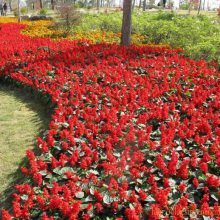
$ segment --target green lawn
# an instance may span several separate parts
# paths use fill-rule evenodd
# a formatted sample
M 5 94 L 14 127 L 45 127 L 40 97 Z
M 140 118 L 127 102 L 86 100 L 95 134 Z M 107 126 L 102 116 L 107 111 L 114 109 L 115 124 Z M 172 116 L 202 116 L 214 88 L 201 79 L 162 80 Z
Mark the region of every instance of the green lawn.
M 11 86 L 5 85 L 0 84 L 0 208 L 7 207 L 10 200 L 9 196 L 13 190 L 12 191 L 12 187 L 16 181 L 17 184 L 22 178 L 24 178 L 20 171 L 19 167 L 25 163 L 24 159 L 26 150 L 32 148 L 35 142 L 37 136 L 47 129 L 48 124 L 50 119 L 50 115 L 45 105 L 32 95 L 28 94 L 21 89 L 17 88 L 12 88 Z

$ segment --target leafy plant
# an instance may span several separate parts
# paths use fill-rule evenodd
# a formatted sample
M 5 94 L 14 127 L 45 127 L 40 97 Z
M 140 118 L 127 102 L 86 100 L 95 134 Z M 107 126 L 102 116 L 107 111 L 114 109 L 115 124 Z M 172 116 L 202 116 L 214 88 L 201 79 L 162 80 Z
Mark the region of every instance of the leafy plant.
M 46 15 L 48 13 L 48 9 L 44 8 L 40 9 L 38 14 L 41 15 Z
M 22 7 L 20 10 L 21 14 L 24 15 L 28 13 L 28 8 L 26 7 Z

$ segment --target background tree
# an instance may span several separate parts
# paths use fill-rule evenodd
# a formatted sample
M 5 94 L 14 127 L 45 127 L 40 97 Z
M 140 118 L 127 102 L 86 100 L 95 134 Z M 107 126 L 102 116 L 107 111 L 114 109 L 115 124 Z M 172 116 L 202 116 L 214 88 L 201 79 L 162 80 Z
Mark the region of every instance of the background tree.
M 132 20 L 131 16 L 132 10 L 132 0 L 124 0 L 123 3 L 123 14 L 122 27 L 121 44 L 124 45 L 129 45 L 131 42 L 131 30 Z
M 142 0 L 139 0 L 139 10 L 141 8 L 142 4 Z
M 146 9 L 146 0 L 144 0 L 143 3 L 143 11 L 147 10 Z
M 100 0 L 97 0 L 97 9 L 99 12 L 100 4 Z
M 199 0 L 198 13 L 199 16 L 200 12 L 202 4 L 202 0 Z
M 136 0 L 133 0 L 132 6 L 132 10 L 134 10 L 136 4 Z

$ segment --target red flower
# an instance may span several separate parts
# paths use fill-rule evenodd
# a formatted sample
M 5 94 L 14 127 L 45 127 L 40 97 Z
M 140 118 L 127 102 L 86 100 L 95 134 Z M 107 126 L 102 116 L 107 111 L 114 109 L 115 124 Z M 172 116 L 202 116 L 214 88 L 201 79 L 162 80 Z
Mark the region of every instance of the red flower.
M 197 178 L 193 178 L 193 182 L 192 180 L 193 185 L 197 188 L 199 186 L 199 182 Z
M 12 218 L 12 217 L 7 211 L 3 209 L 2 212 L 2 220 L 11 220 Z
M 128 219 L 129 220 L 139 220 L 140 219 L 138 215 L 136 214 L 135 210 L 134 210 L 127 208 L 125 211 L 125 215 Z
M 203 173 L 207 173 L 208 171 L 208 166 L 205 162 L 201 162 L 203 163 L 200 163 L 200 168 Z
M 96 211 L 98 213 L 102 212 L 103 208 L 103 206 L 99 203 L 95 203 Z
M 212 217 L 213 215 L 213 213 L 209 206 L 207 202 L 205 202 L 201 205 L 200 210 L 201 215 L 208 216 Z
M 186 184 L 185 183 L 181 183 L 178 188 L 181 193 L 183 193 L 184 192 L 186 188 Z
M 157 204 L 152 204 L 151 207 L 150 212 L 148 214 L 148 218 L 151 220 L 157 220 L 161 219 L 161 211 L 163 210 L 161 210 L 159 205 Z
M 188 167 L 189 161 L 185 159 L 185 161 L 184 159 L 180 167 L 178 172 L 179 176 L 183 179 L 187 179 L 188 177 L 188 171 L 189 173 Z
M 147 198 L 147 194 L 142 190 L 140 188 L 139 195 L 141 200 L 143 201 Z

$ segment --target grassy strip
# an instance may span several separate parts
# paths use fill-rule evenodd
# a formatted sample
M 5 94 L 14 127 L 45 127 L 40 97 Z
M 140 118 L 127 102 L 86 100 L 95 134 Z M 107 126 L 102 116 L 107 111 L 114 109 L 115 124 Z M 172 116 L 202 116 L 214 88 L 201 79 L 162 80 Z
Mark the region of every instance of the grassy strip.
M 45 104 L 45 100 L 39 98 L 40 94 L 31 91 L 27 92 L 28 88 L 26 90 L 15 84 L 9 84 L 9 82 L 1 79 L 0 82 L 0 101 L 1 99 L 0 108 L 0 171 L 0 208 L 10 208 L 10 195 L 12 194 L 14 185 L 24 181 L 24 177 L 19 168 L 26 163 L 25 156 L 25 151 L 33 147 L 37 136 L 41 135 L 47 128 L 50 121 L 51 109 Z

